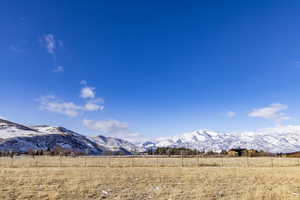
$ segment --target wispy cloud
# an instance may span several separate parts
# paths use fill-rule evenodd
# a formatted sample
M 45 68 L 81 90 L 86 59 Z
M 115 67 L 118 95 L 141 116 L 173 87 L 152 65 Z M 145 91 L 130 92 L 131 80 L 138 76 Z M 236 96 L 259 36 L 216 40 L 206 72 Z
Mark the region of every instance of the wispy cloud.
M 94 96 L 84 101 L 86 102 L 82 105 L 78 105 L 74 102 L 64 101 L 57 98 L 53 95 L 42 96 L 37 100 L 40 104 L 40 109 L 52 112 L 54 112 L 66 115 L 70 117 L 74 117 L 78 116 L 80 112 L 88 112 L 99 111 L 104 109 L 104 100 L 101 98 L 95 98 L 95 91 L 94 93 L 95 88 L 94 87 L 92 91 Z
M 127 132 L 129 129 L 129 127 L 127 123 L 122 122 L 115 120 L 105 120 L 101 121 L 89 120 L 85 119 L 82 121 L 84 126 L 89 129 L 92 130 L 98 131 L 102 133 L 110 133 L 123 132 Z
M 83 109 L 79 106 L 75 105 L 75 103 L 71 102 L 66 102 L 58 100 L 55 96 L 49 95 L 48 96 L 44 96 L 39 98 L 38 100 L 40 103 L 40 109 L 58 113 L 66 115 L 70 117 L 76 117 L 79 113 L 80 109 L 81 110 Z
M 82 98 L 86 98 L 84 99 L 89 98 L 95 98 L 96 94 L 95 92 L 95 88 L 90 87 L 86 86 L 87 87 L 83 87 L 81 90 L 81 91 L 80 97 Z
M 107 136 L 119 138 L 127 140 L 135 143 L 136 142 L 140 142 L 145 141 L 148 139 L 136 132 L 132 131 L 127 123 L 116 120 L 91 120 L 85 119 L 81 121 L 85 127 L 90 130 L 100 132 L 98 133 L 103 134 Z
M 104 106 L 103 105 L 99 105 L 98 102 L 89 102 L 82 106 L 77 105 L 73 102 L 68 102 L 57 99 L 55 96 L 49 95 L 47 96 L 43 96 L 38 99 L 38 100 L 40 104 L 40 109 L 43 110 L 54 112 L 66 115 L 70 117 L 74 117 L 78 116 L 80 112 L 87 112 L 103 110 Z
M 104 100 L 100 98 L 96 98 L 98 99 L 94 99 L 87 102 L 84 107 L 86 111 L 95 111 L 102 110 L 104 109 L 104 105 L 102 105 L 104 102 Z
M 43 35 L 41 39 L 40 40 L 40 41 L 42 45 L 47 51 L 47 52 L 51 54 L 55 54 L 56 46 L 56 41 L 53 34 L 46 34 L 44 35 Z
M 62 72 L 64 71 L 64 67 L 61 67 L 63 66 L 57 64 L 57 50 L 60 48 L 64 48 L 64 44 L 63 41 L 59 40 L 57 40 L 53 34 L 50 33 L 42 35 L 39 39 L 39 41 L 41 45 L 48 53 L 52 55 L 53 61 L 53 62 L 55 69 L 54 68 L 53 72 Z
M 55 73 L 64 72 L 64 67 L 62 66 L 58 66 L 52 71 Z
M 86 106 L 84 106 L 87 111 L 92 111 L 103 110 L 104 108 L 104 106 L 98 104 L 103 104 L 104 102 L 105 101 L 101 98 L 96 98 L 96 95 L 95 88 L 87 86 L 87 81 L 83 80 L 79 82 L 81 83 L 80 84 L 85 86 L 82 89 L 81 87 L 80 98 L 87 99 L 89 99 L 85 105 Z
M 248 112 L 248 116 L 253 117 L 266 119 L 270 119 L 276 121 L 282 121 L 291 119 L 292 118 L 288 116 L 282 112 L 288 108 L 288 106 L 283 104 L 277 103 L 273 104 L 272 104 L 266 107 L 260 108 L 255 109 L 249 113 Z

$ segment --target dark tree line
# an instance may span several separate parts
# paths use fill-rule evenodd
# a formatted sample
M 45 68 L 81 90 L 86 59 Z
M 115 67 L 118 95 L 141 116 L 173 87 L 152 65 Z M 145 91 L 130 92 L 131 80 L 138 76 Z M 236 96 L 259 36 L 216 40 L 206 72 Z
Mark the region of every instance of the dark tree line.
M 190 149 L 182 147 L 182 148 L 163 147 L 158 147 L 160 148 L 153 149 L 149 149 L 147 153 L 150 155 L 170 155 L 168 156 L 175 155 L 198 155 L 204 153 L 200 151 L 195 149 Z
M 0 151 L 0 157 L 12 157 L 20 155 L 29 155 L 34 157 L 35 156 L 41 156 L 45 155 L 52 156 L 76 156 L 87 155 L 87 152 L 78 151 L 70 149 L 67 149 L 60 146 L 57 146 L 52 149 L 51 148 L 34 150 L 35 149 L 29 149 L 29 150 L 25 152 L 7 151 Z
M 248 156 L 252 157 L 267 156 L 282 156 L 282 154 L 274 154 L 267 152 L 263 151 L 259 151 L 251 149 L 232 149 L 227 151 L 225 150 L 220 151 L 222 152 L 207 151 L 207 152 L 194 149 L 190 149 L 182 147 L 183 148 L 167 147 L 158 147 L 160 148 L 153 149 L 149 149 L 146 153 L 149 155 L 166 155 L 170 156 L 175 155 L 182 155 L 186 156 L 193 155 L 212 156 L 212 157 L 227 156 Z M 235 154 L 231 154 L 234 153 L 233 150 L 234 151 L 238 152 Z M 300 153 L 296 155 L 300 157 Z

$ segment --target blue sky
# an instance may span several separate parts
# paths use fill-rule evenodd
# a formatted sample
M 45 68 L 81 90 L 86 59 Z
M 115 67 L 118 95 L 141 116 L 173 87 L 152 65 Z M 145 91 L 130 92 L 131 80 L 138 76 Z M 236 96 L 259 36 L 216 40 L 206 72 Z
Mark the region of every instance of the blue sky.
M 211 129 L 219 131 L 235 131 L 254 130 L 279 124 L 299 124 L 300 70 L 300 1 L 265 0 L 241 1 L 236 0 L 200 1 L 64 1 L 1 1 L 0 6 L 0 51 L 1 55 L 0 62 L 1 75 L 0 82 L 0 116 L 10 120 L 32 125 L 39 124 L 60 125 L 84 134 L 133 135 L 141 134 L 148 137 L 167 136 L 200 129 Z

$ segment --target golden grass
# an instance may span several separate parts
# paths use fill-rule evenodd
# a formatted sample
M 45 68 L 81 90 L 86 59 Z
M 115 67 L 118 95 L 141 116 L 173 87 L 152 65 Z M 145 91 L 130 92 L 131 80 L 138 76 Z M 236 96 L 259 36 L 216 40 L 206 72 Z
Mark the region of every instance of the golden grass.
M 128 166 L 100 167 L 83 167 L 81 162 L 83 158 L 77 158 L 80 167 L 31 167 L 25 165 L 28 158 L 22 158 L 25 163 L 22 168 L 21 161 L 19 163 L 15 162 L 13 167 L 0 167 L 0 199 L 31 199 L 35 200 L 46 199 L 73 199 L 84 200 L 105 199 L 128 200 L 188 200 L 192 199 L 211 200 L 217 199 L 232 200 L 273 200 L 282 199 L 286 200 L 295 199 L 300 199 L 300 167 L 222 167 L 153 167 L 130 167 L 131 163 L 130 159 L 119 161 L 124 164 L 126 161 Z M 56 163 L 59 158 L 54 157 L 48 158 L 48 162 Z M 223 162 L 237 161 L 237 159 L 224 158 Z M 265 158 L 262 160 L 251 160 L 252 162 L 270 160 L 270 158 Z M 214 158 L 207 158 L 207 162 L 215 162 Z M 86 166 L 91 163 L 87 158 Z M 282 158 L 281 164 L 286 164 Z M 93 159 L 99 163 L 99 159 Z M 292 161 L 288 160 L 288 166 Z M 148 161 L 154 163 L 155 160 Z M 261 166 L 266 163 L 262 162 Z M 65 164 L 69 163 L 65 160 Z
M 300 159 L 298 158 L 268 157 L 231 157 L 219 158 L 207 157 L 209 158 L 201 157 L 187 157 L 183 158 L 179 157 L 113 157 L 62 157 L 40 156 L 33 157 L 27 156 L 20 156 L 12 159 L 8 157 L 0 157 L 0 167 L 15 167 L 13 168 L 24 167 L 183 167 L 181 166 L 188 167 L 210 166 L 221 167 L 300 167 Z

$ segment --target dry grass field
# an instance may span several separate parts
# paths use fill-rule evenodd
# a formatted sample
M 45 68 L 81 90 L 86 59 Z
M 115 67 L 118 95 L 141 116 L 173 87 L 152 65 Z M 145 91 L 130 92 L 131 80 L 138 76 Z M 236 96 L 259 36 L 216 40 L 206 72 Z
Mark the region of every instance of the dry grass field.
M 0 167 L 11 167 L 15 168 L 34 167 L 202 167 L 272 167 L 300 167 L 300 158 L 271 157 L 223 157 L 183 157 L 177 156 L 173 157 L 161 156 L 149 156 L 145 157 L 141 156 L 106 156 L 90 157 L 86 156 L 80 157 L 70 157 L 48 156 L 37 156 L 33 157 L 29 156 L 20 156 L 12 158 L 6 157 L 0 157 Z
M 198 162 L 198 158 L 187 158 L 183 160 L 184 167 L 181 167 L 182 158 L 159 158 L 158 163 L 156 158 L 76 158 L 42 157 L 35 159 L 23 157 L 14 159 L 4 158 L 0 161 L 0 199 L 50 199 L 77 199 L 84 200 L 105 199 L 128 200 L 146 200 L 150 199 L 157 200 L 186 200 L 190 199 L 211 200 L 215 199 L 238 200 L 254 200 L 265 199 L 269 200 L 284 199 L 300 199 L 300 168 L 298 164 L 298 159 L 276 158 L 248 158 L 225 158 L 203 158 Z M 251 166 L 246 166 L 249 161 Z

